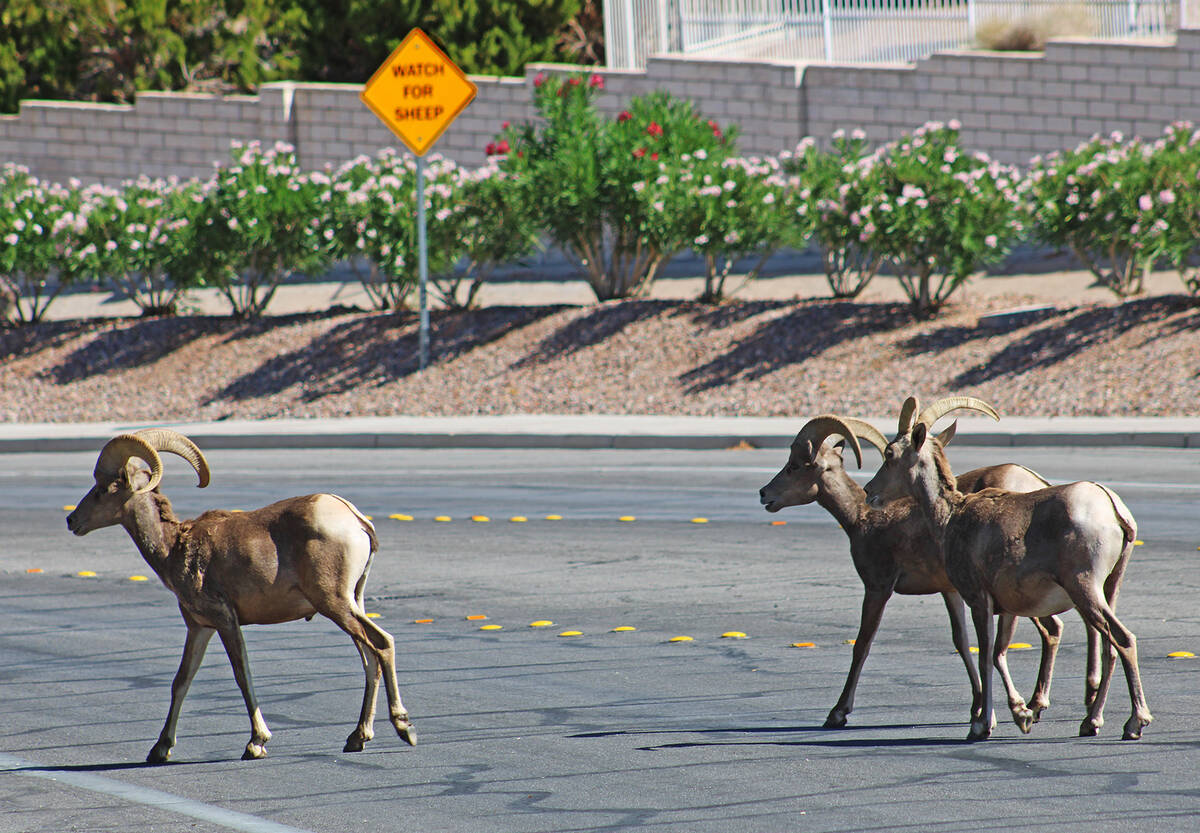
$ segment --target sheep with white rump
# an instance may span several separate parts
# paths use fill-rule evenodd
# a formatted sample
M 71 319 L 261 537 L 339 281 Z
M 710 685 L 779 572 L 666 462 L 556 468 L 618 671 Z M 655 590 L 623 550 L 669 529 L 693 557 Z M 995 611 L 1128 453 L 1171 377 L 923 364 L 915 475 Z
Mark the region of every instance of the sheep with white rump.
M 343 751 L 360 751 L 372 737 L 379 677 L 385 680 L 391 722 L 403 740 L 415 745 L 417 739 L 395 682 L 394 638 L 368 618 L 363 605 L 365 581 L 378 544 L 373 525 L 347 500 L 327 493 L 293 497 L 250 512 L 210 511 L 185 522 L 176 517 L 166 496 L 157 490 L 164 470 L 159 451 L 183 456 L 196 470 L 201 488 L 209 483 L 209 467 L 202 453 L 189 438 L 168 429 L 149 429 L 112 438 L 103 448 L 94 469 L 94 485 L 66 520 L 75 536 L 117 524 L 124 527 L 155 574 L 176 595 L 187 632 L 182 659 L 172 686 L 171 705 L 160 736 L 147 757 L 148 763 L 165 763 L 173 747 L 182 703 L 214 632 L 220 635 L 251 719 L 251 736 L 242 759 L 263 758 L 271 735 L 255 700 L 241 625 L 272 624 L 323 614 L 351 636 L 362 658 L 366 681 L 359 722 L 347 740 Z

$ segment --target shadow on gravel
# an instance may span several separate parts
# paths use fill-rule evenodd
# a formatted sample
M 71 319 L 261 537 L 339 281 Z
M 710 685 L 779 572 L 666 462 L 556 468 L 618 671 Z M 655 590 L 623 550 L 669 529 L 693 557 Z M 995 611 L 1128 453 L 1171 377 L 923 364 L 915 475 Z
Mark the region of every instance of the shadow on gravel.
M 1200 314 L 1195 309 L 1195 303 L 1185 296 L 1172 295 L 1130 300 L 1117 306 L 1092 308 L 1059 317 L 1012 343 L 986 361 L 962 372 L 951 380 L 950 386 L 971 386 L 1008 376 L 1014 376 L 1054 365 L 1084 350 L 1110 341 L 1136 327 L 1154 323 L 1187 311 L 1193 313 L 1167 325 L 1179 331 L 1200 326 Z
M 1033 310 L 1001 317 L 995 316 L 988 324 L 980 323 L 973 326 L 951 325 L 915 335 L 901 343 L 901 348 L 910 356 L 950 349 L 981 339 L 1010 334 L 1031 325 L 1071 314 L 1060 310 L 1052 308 L 1043 310 Z
M 534 366 L 568 355 L 605 341 L 635 323 L 652 317 L 678 306 L 679 302 L 663 300 L 627 300 L 601 304 L 571 321 L 535 346 L 529 354 L 514 363 L 513 368 L 518 369 Z
M 46 371 L 45 376 L 57 384 L 68 384 L 113 371 L 129 369 L 150 364 L 201 336 L 228 331 L 239 326 L 235 320 L 225 317 L 163 317 L 136 320 L 106 327 L 93 338 L 70 354 L 58 365 Z
M 300 388 L 300 400 L 312 401 L 366 384 L 379 385 L 414 374 L 419 368 L 417 318 L 412 312 L 392 314 L 364 314 L 337 325 L 297 350 L 270 358 L 256 368 L 233 380 L 204 404 L 211 404 L 226 400 L 247 400 L 277 394 L 292 388 Z M 435 313 L 430 322 L 431 366 L 448 361 L 561 310 L 559 306 L 541 307 L 490 307 L 479 310 Z
M 0 326 L 0 362 L 20 358 L 60 346 L 88 332 L 88 321 L 82 328 L 77 321 L 52 321 L 9 327 Z
M 848 341 L 891 330 L 911 323 L 912 315 L 906 303 L 860 303 L 845 301 L 821 301 L 798 305 L 792 312 L 766 322 L 755 332 L 740 342 L 729 352 L 680 376 L 688 393 L 696 393 L 733 383 L 758 379 L 786 366 L 804 361 Z

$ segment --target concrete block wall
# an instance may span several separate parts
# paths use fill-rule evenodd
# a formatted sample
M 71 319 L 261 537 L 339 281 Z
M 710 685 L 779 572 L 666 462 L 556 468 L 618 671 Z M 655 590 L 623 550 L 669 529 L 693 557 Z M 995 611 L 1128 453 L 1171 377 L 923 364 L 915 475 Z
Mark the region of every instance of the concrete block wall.
M 744 152 L 764 155 L 789 149 L 807 134 L 826 142 L 836 129 L 863 128 L 874 141 L 889 140 L 930 120 L 960 119 L 966 146 L 1021 165 L 1034 155 L 1073 147 L 1096 132 L 1156 136 L 1173 120 L 1200 120 L 1200 29 L 1188 29 L 1169 42 L 1154 43 L 1065 40 L 1051 42 L 1044 54 L 950 52 L 910 65 L 807 65 L 665 56 L 651 58 L 645 71 L 602 70 L 606 89 L 599 107 L 615 115 L 631 97 L 660 89 L 693 101 L 700 112 L 724 125 L 738 123 Z M 227 158 L 230 141 L 288 141 L 296 146 L 302 165 L 313 170 L 400 143 L 359 99 L 360 85 L 284 83 L 267 84 L 254 96 L 220 96 L 180 93 L 140 93 L 135 106 L 66 102 L 26 101 L 16 116 L 0 116 L 0 162 L 17 162 L 48 179 L 116 182 L 142 174 L 204 177 Z M 536 74 L 576 71 L 562 65 L 533 65 L 519 78 L 474 77 L 480 93 L 439 140 L 433 150 L 468 166 L 482 163 L 485 147 L 505 120 L 520 122 L 533 118 L 531 88 Z

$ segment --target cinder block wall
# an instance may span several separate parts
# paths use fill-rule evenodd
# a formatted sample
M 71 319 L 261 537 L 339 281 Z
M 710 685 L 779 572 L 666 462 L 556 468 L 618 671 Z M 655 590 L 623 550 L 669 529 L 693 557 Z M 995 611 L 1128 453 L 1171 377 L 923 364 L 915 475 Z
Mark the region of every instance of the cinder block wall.
M 1182 31 L 1172 43 L 1147 43 L 1068 40 L 1051 42 L 1044 54 L 957 52 L 941 54 L 913 65 L 807 65 L 670 57 L 653 57 L 645 71 L 602 71 L 606 89 L 599 106 L 615 115 L 631 97 L 658 89 L 692 100 L 703 114 L 720 122 L 740 124 L 742 148 L 748 153 L 768 154 L 791 148 L 807 134 L 825 142 L 836 129 L 864 128 L 872 140 L 890 140 L 928 120 L 961 120 L 965 144 L 1007 162 L 1024 163 L 1033 155 L 1072 147 L 1097 132 L 1155 136 L 1171 121 L 1196 119 L 1200 112 L 1200 29 Z M 18 162 L 46 179 L 116 182 L 139 175 L 208 176 L 214 164 L 227 160 L 230 140 L 288 141 L 296 146 L 303 166 L 314 169 L 401 144 L 358 99 L 359 85 L 278 83 L 264 86 L 255 97 L 142 92 L 134 106 L 26 101 L 17 115 L 0 117 L 0 162 Z M 479 164 L 502 122 L 532 119 L 531 88 L 537 73 L 566 73 L 576 68 L 535 64 L 520 78 L 474 77 L 480 93 L 441 138 L 433 150 L 467 165 Z

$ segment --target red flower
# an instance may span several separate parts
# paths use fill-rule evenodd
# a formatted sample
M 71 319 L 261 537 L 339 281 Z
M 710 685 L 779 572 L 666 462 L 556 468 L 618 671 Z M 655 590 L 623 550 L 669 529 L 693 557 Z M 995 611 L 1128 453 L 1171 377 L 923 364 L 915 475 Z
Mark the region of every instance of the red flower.
M 663 129 L 657 122 L 651 122 L 646 130 L 647 134 L 653 137 L 661 137 L 663 134 Z
M 645 156 L 646 152 L 646 148 L 638 148 L 633 151 L 633 156 L 640 159 Z
M 650 154 L 650 159 L 654 161 L 658 161 L 658 154 L 659 153 L 655 152 Z
M 589 80 L 589 87 L 603 90 L 605 86 L 604 78 L 597 74 L 593 74 Z
M 713 136 L 718 139 L 721 139 L 723 134 L 715 120 L 708 121 L 708 126 L 711 128 Z
M 506 120 L 506 121 L 502 122 L 501 127 L 503 129 L 508 129 L 510 126 L 510 122 Z
M 632 119 L 632 115 L 628 110 L 623 110 L 618 114 L 617 119 L 618 123 L 623 123 L 628 121 Z
M 573 76 L 568 79 L 567 83 L 571 86 L 579 86 L 581 83 L 581 79 L 577 76 Z
M 510 146 L 507 140 L 501 139 L 495 146 L 495 153 L 499 155 L 510 153 Z
M 496 143 L 490 141 L 485 147 L 485 154 L 488 156 L 494 155 L 496 152 Z
M 545 73 L 540 72 L 533 78 L 533 84 L 535 88 L 539 88 L 546 82 L 547 78 Z

